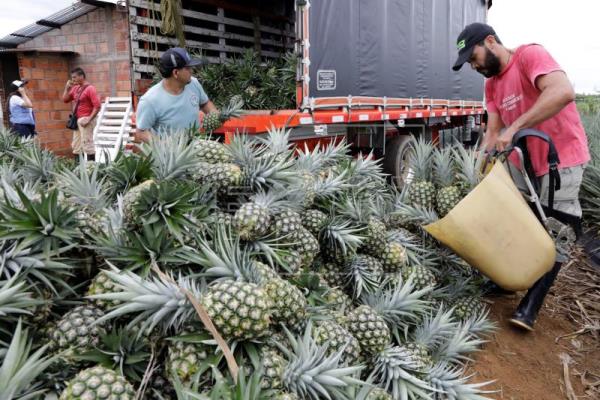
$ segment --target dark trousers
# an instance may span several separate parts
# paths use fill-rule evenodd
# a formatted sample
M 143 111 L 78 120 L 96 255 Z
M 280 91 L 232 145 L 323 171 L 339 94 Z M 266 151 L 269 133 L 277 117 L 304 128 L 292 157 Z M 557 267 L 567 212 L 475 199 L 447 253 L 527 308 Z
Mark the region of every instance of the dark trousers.
M 31 124 L 11 124 L 11 127 L 15 133 L 17 133 L 20 137 L 24 138 L 34 136 L 38 134 L 35 130 L 35 125 Z

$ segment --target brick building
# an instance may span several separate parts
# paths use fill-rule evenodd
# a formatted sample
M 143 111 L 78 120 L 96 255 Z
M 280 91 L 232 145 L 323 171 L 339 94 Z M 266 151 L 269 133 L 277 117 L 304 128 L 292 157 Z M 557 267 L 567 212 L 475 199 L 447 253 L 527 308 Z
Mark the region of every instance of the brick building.
M 71 107 L 59 100 L 71 68 L 82 67 L 86 73 L 88 81 L 97 87 L 102 102 L 106 96 L 131 97 L 135 100 L 144 93 L 153 81 L 157 59 L 167 48 L 180 44 L 174 33 L 165 34 L 162 29 L 161 3 L 173 0 L 81 0 L 69 7 L 0 39 L 0 100 L 6 117 L 6 92 L 14 79 L 28 79 L 36 118 L 36 126 L 41 144 L 59 154 L 70 154 L 71 132 L 64 127 Z M 206 62 L 217 63 L 224 61 L 251 48 L 259 52 L 263 58 L 275 58 L 294 48 L 294 0 L 182 0 L 180 13 L 186 46 L 193 53 L 201 53 Z
M 72 106 L 64 103 L 59 99 L 73 67 L 82 67 L 86 73 L 88 81 L 95 85 L 102 100 L 107 96 L 131 96 L 129 31 L 127 13 L 110 2 L 97 2 L 93 5 L 78 3 L 30 26 L 22 29 L 11 36 L 22 39 L 20 43 L 0 51 L 0 96 L 5 117 L 7 103 L 5 94 L 14 79 L 28 79 L 36 118 L 36 126 L 41 144 L 58 154 L 70 154 L 71 132 L 64 127 Z M 0 42 L 0 46 L 6 46 L 14 43 Z

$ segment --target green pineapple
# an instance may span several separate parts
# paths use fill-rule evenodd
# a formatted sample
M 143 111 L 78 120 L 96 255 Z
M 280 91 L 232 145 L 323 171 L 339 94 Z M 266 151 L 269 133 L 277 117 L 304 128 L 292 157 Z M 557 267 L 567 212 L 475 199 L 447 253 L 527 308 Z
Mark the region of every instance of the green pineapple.
M 320 248 L 319 242 L 306 228 L 300 227 L 295 235 L 294 242 L 294 249 L 299 253 L 302 265 L 306 266 L 311 265 L 314 259 L 319 252 Z
M 215 140 L 205 139 L 198 139 L 193 142 L 198 151 L 198 155 L 201 161 L 211 164 L 216 164 L 231 163 L 233 159 L 231 155 L 228 151 L 227 146 Z
M 272 222 L 272 215 L 278 212 L 282 212 L 290 202 L 284 199 L 280 194 L 272 192 L 261 192 L 252 197 L 252 201 L 242 204 L 233 217 L 233 225 L 242 240 L 254 240 L 266 235 Z M 281 220 L 279 227 L 284 227 Z
M 362 305 L 347 314 L 346 328 L 358 341 L 361 349 L 366 357 L 375 354 L 383 350 L 391 341 L 391 335 L 390 330 L 384 319 L 380 316 L 370 307 L 366 305 Z
M 328 354 L 330 355 L 340 351 L 344 352 L 341 361 L 341 363 L 349 365 L 358 365 L 360 358 L 360 345 L 357 339 L 338 323 L 328 320 L 317 322 L 314 328 L 314 333 L 317 344 L 322 345 L 328 344 Z
M 243 178 L 243 172 L 238 165 L 230 163 L 203 164 L 194 174 L 194 178 L 203 185 L 207 185 L 221 193 L 227 194 L 229 190 L 240 186 Z
M 433 159 L 435 178 L 438 189 L 436 196 L 436 209 L 440 217 L 443 217 L 458 204 L 462 197 L 461 189 L 456 185 L 454 185 L 455 175 L 452 154 L 452 150 L 446 148 L 434 151 Z
M 282 389 L 282 376 L 285 368 L 286 360 L 281 356 L 280 352 L 275 350 L 266 348 L 261 350 L 261 358 L 263 370 L 263 375 L 261 381 L 261 388 L 267 390 L 278 390 Z
M 190 382 L 194 376 L 199 370 L 201 363 L 209 357 L 210 346 L 203 343 L 199 343 L 195 341 L 182 340 L 188 335 L 194 335 L 191 331 L 184 329 L 181 333 L 178 338 L 173 338 L 167 347 L 167 354 L 165 364 L 168 380 L 172 380 L 171 374 L 176 374 L 180 381 L 185 384 Z
M 485 311 L 486 307 L 485 303 L 483 303 L 479 297 L 474 295 L 472 296 L 467 296 L 461 297 L 455 300 L 452 304 L 454 311 L 454 316 L 457 320 L 462 321 L 467 320 L 473 317 L 477 316 L 481 314 Z
M 366 400 L 393 400 L 393 398 L 386 390 L 379 388 L 373 388 L 369 393 L 365 399 Z
M 116 283 L 110 279 L 105 273 L 101 271 L 94 277 L 88 288 L 87 294 L 88 296 L 97 295 L 105 293 L 111 293 L 118 292 Z M 101 299 L 94 299 L 93 302 L 97 307 L 103 310 L 107 310 L 117 305 L 121 303 L 118 301 L 108 301 Z
M 318 272 L 320 276 L 327 284 L 329 286 L 333 288 L 341 288 L 345 287 L 347 280 L 346 274 L 344 268 L 335 263 L 331 262 L 325 262 L 320 265 Z
M 377 256 L 382 265 L 384 272 L 388 274 L 391 273 L 398 273 L 408 262 L 407 250 L 402 244 L 397 241 L 389 240 L 385 242 L 381 251 Z
M 99 308 L 89 305 L 83 305 L 75 308 L 63 316 L 58 322 L 56 328 L 52 333 L 52 340 L 58 350 L 67 350 L 67 356 L 83 351 L 88 350 L 98 345 L 101 336 L 106 334 L 105 323 L 96 323 L 98 319 L 105 315 Z
M 427 209 L 433 209 L 436 192 L 434 183 L 432 181 L 432 161 L 433 145 L 421 138 L 412 141 L 413 150 L 410 154 L 409 164 L 413 175 L 409 185 L 408 194 L 411 205 Z
M 302 325 L 307 315 L 307 301 L 302 291 L 286 280 L 277 278 L 268 280 L 264 286 L 264 290 L 272 303 L 272 323 L 282 323 L 286 325 L 291 329 L 295 329 Z
M 230 100 L 228 104 L 219 111 L 209 113 L 205 115 L 202 123 L 202 127 L 205 133 L 209 134 L 221 127 L 223 123 L 232 118 L 236 118 L 240 116 L 242 112 L 241 112 L 244 105 L 243 100 L 238 96 L 233 96 Z
M 285 237 L 290 238 L 287 240 L 293 240 L 294 236 L 302 226 L 302 219 L 298 212 L 291 209 L 285 209 L 272 214 L 272 226 L 271 230 L 279 237 Z
M 337 311 L 344 312 L 352 307 L 352 301 L 349 296 L 340 289 L 335 287 L 331 288 L 328 288 L 324 295 L 324 299 L 325 299 L 329 307 Z
M 99 400 L 103 399 L 120 400 L 133 400 L 135 397 L 135 391 L 133 387 L 124 377 L 119 375 L 113 370 L 100 366 L 96 366 L 84 370 L 80 372 L 72 379 L 67 383 L 67 387 L 61 394 L 59 400 Z
M 131 225 L 141 222 L 137 220 L 136 209 L 139 205 L 139 203 L 144 192 L 148 190 L 157 184 L 152 180 L 146 180 L 140 184 L 133 187 L 128 190 L 125 194 L 123 198 L 123 213 L 125 221 Z
M 302 223 L 305 228 L 312 234 L 317 238 L 321 230 L 326 224 L 328 218 L 326 214 L 321 211 L 314 209 L 310 209 L 303 212 L 302 217 Z
M 421 265 L 412 265 L 406 267 L 402 269 L 401 274 L 404 281 L 408 280 L 411 276 L 414 286 L 417 290 L 421 290 L 427 288 L 434 288 L 438 286 L 438 280 L 436 276 L 431 269 Z
M 272 310 L 272 305 L 265 291 L 255 284 L 226 280 L 215 284 L 209 287 L 201 301 L 216 327 L 225 338 L 242 340 L 257 339 L 268 333 L 268 329 L 271 322 Z

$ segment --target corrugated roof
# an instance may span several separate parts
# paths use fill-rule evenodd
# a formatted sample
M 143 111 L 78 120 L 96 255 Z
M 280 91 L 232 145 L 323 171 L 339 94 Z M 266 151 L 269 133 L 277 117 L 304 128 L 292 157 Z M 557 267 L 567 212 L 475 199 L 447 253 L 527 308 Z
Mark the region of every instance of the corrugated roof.
M 91 5 L 78 2 L 51 15 L 45 18 L 18 30 L 0 39 L 0 50 L 4 48 L 13 48 L 55 28 L 59 27 L 97 8 L 96 6 Z

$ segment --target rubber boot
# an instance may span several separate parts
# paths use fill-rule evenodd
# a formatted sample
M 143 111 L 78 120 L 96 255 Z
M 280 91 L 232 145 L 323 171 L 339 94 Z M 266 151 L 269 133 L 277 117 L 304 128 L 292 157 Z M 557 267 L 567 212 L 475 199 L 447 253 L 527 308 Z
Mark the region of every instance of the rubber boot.
M 543 276 L 530 288 L 525 296 L 521 301 L 512 317 L 508 320 L 512 325 L 525 330 L 533 331 L 536 319 L 546 296 L 553 284 L 557 276 L 562 265 L 562 263 L 555 263 L 551 271 L 550 271 Z
M 95 161 L 95 154 L 88 154 L 86 155 L 87 157 L 87 161 Z

